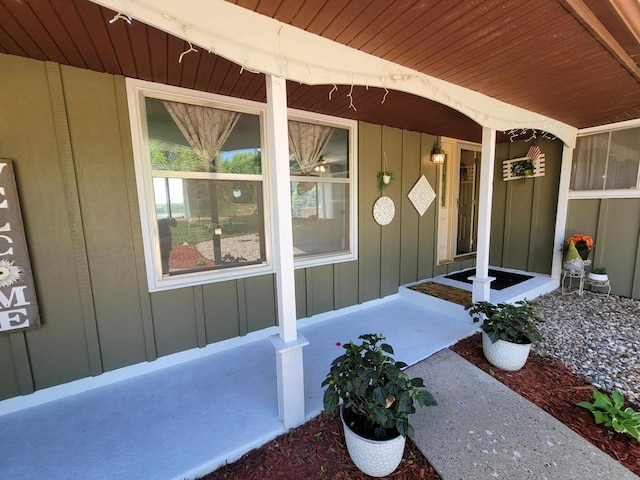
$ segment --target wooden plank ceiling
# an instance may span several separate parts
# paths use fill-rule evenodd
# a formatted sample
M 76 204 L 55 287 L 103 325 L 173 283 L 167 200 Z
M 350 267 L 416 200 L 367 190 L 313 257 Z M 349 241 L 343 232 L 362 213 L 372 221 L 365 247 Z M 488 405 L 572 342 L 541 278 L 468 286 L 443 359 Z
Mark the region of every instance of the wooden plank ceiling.
M 227 0 L 242 7 L 365 52 L 582 128 L 612 122 L 640 118 L 640 81 L 634 70 L 640 60 L 640 32 L 636 31 L 640 10 L 637 0 L 421 0 Z M 188 43 L 135 20 L 130 25 L 121 20 L 109 23 L 116 13 L 85 0 L 0 0 L 0 52 L 189 88 L 260 101 L 265 101 L 264 75 L 242 71 L 240 66 L 201 49 L 178 60 Z M 334 86 L 308 86 L 289 81 L 288 94 L 290 107 L 479 142 L 481 127 L 460 113 L 431 101 L 396 91 L 392 91 L 354 86 L 352 93 L 354 109 L 349 107 L 350 85 L 338 85 L 338 91 L 328 95 Z M 635 21 L 628 13 L 638 15 Z

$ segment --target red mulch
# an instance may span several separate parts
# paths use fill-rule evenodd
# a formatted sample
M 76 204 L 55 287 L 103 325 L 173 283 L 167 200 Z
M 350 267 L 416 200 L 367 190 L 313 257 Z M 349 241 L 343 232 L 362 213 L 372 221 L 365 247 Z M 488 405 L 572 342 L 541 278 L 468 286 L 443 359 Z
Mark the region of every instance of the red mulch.
M 303 479 L 314 480 L 318 479 L 339 480 L 363 480 L 371 478 L 358 470 L 349 457 L 345 446 L 341 423 L 339 416 L 322 414 L 311 421 L 279 437 L 258 449 L 251 451 L 235 463 L 221 467 L 214 472 L 204 477 L 203 480 L 233 479 L 238 480 L 276 480 Z M 392 475 L 383 478 L 398 480 L 439 480 L 440 478 L 412 442 L 408 438 L 404 455 L 399 467 Z
M 640 442 L 625 434 L 610 434 L 606 428 L 595 424 L 592 413 L 575 405 L 582 400 L 592 401 L 591 386 L 580 376 L 570 371 L 559 361 L 532 354 L 522 370 L 515 372 L 504 372 L 494 368 L 484 359 L 479 333 L 462 341 L 452 347 L 454 351 L 552 415 L 635 473 L 640 475 Z M 234 463 L 220 468 L 202 479 L 210 480 L 225 479 L 243 480 L 265 479 L 326 479 L 341 480 L 370 478 L 358 470 L 347 455 L 340 418 L 323 414 L 315 419 L 259 448 L 250 452 Z M 408 438 L 403 460 L 397 471 L 387 478 L 403 480 L 440 478 L 433 468 Z
M 609 433 L 607 428 L 596 424 L 591 412 L 575 405 L 581 401 L 594 401 L 591 393 L 593 386 L 587 383 L 584 378 L 572 372 L 558 360 L 542 357 L 532 353 L 522 370 L 515 372 L 505 372 L 491 366 L 483 356 L 480 333 L 456 343 L 451 349 L 484 371 L 490 374 L 503 383 L 547 412 L 635 473 L 640 475 L 640 442 L 627 434 Z
M 192 269 L 192 268 L 213 266 L 214 262 L 203 257 L 193 245 L 174 245 L 171 250 L 169 261 L 169 268 L 172 270 Z

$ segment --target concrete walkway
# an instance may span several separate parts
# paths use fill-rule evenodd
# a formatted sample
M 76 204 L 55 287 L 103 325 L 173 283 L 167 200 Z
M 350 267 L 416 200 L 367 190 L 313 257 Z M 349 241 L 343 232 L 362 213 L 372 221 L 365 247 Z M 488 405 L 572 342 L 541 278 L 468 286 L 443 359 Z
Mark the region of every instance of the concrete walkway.
M 517 479 L 553 480 L 616 479 L 639 479 L 637 476 L 557 420 L 495 379 L 450 350 L 446 349 L 408 369 L 409 375 L 423 377 L 428 388 L 439 403 L 438 407 L 421 408 L 411 420 L 415 430 L 414 442 L 444 480 Z

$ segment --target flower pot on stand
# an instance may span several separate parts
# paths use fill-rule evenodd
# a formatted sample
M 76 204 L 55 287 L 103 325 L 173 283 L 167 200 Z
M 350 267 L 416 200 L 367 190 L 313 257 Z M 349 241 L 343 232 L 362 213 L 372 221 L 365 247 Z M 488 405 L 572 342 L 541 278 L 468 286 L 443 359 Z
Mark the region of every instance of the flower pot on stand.
M 402 459 L 406 441 L 405 437 L 401 435 L 391 439 L 378 441 L 365 438 L 355 433 L 344 420 L 344 413 L 343 408 L 340 408 L 340 415 L 343 425 L 347 449 L 350 456 L 354 463 L 361 471 L 370 476 L 375 477 L 381 477 L 389 475 L 396 470 Z
M 579 254 L 582 259 L 583 260 L 587 260 L 589 256 L 590 252 L 590 249 L 583 248 L 579 248 L 577 249 Z
M 608 281 L 608 274 L 604 273 L 605 274 L 600 274 L 591 272 L 587 274 L 587 277 L 591 280 L 598 282 L 604 282 Z

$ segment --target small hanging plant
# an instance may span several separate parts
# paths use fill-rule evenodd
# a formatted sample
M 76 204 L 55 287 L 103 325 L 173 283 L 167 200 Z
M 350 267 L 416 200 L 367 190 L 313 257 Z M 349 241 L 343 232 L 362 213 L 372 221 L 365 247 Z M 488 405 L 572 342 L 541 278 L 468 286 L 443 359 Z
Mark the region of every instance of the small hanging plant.
M 381 192 L 386 188 L 390 186 L 395 179 L 393 171 L 383 171 L 378 172 L 377 177 L 377 183 L 378 189 Z
M 511 168 L 511 172 L 514 177 L 523 177 L 532 176 L 535 171 L 535 167 L 533 162 L 530 158 L 526 158 L 512 163 Z
M 395 180 L 394 173 L 388 169 L 387 159 L 386 156 L 386 152 L 383 152 L 384 159 L 383 164 L 384 169 L 377 173 L 377 184 L 378 190 L 382 193 L 383 190 L 391 185 L 392 181 Z

